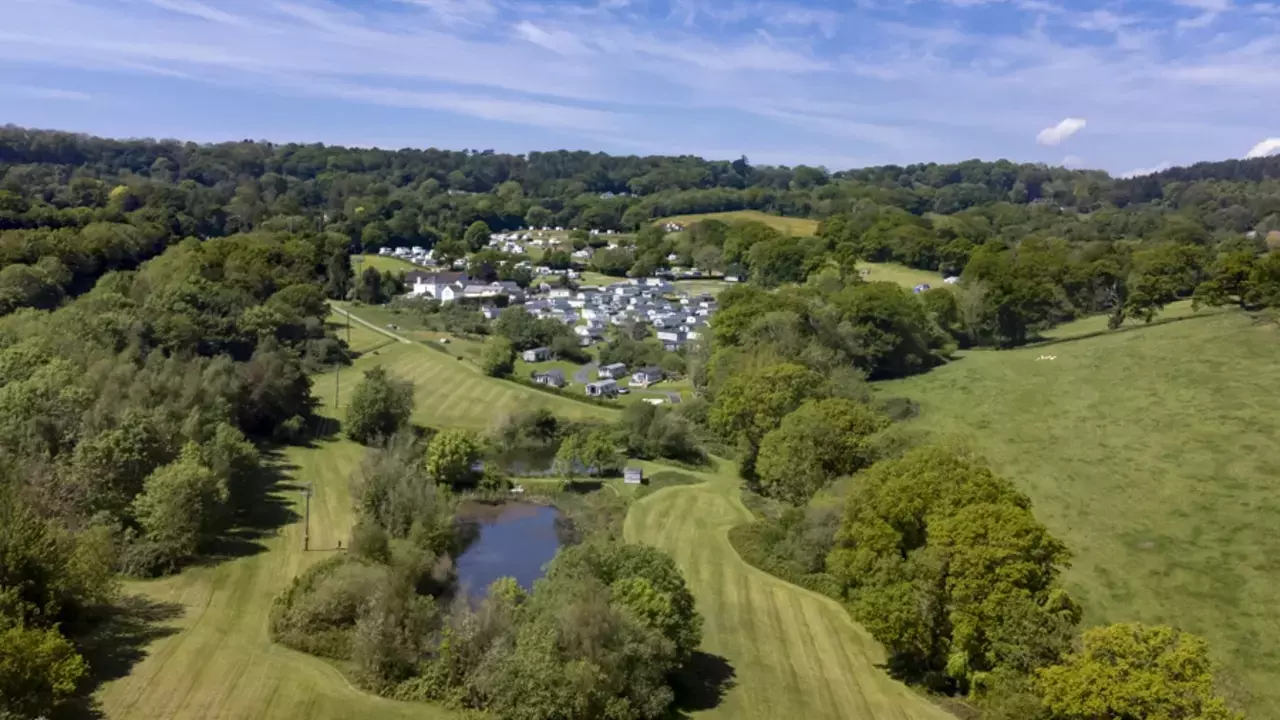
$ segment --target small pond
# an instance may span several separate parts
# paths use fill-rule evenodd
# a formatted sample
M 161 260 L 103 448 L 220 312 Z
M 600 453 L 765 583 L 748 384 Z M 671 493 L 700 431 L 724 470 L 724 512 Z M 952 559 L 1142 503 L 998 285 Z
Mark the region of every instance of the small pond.
M 502 577 L 513 577 L 524 589 L 531 589 L 535 580 L 543 576 L 544 566 L 552 560 L 560 545 L 555 524 L 561 513 L 554 507 L 529 503 L 507 503 L 498 506 L 468 503 L 459 509 L 459 520 L 474 524 L 475 539 L 457 559 L 458 584 L 462 592 L 473 599 L 482 598 L 492 582 Z

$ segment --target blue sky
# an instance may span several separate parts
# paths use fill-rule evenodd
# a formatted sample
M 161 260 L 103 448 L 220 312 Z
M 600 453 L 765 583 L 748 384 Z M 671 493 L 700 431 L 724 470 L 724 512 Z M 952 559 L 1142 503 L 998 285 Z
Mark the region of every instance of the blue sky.
M 170 137 L 207 142 L 248 138 L 389 147 L 427 146 L 520 152 L 562 148 L 734 158 L 743 153 L 756 163 L 818 164 L 837 169 L 877 164 L 1000 158 L 1100 168 L 1119 174 L 1280 150 L 1280 1 L 1204 0 L 551 0 L 0 0 L 0 123 L 66 129 L 119 137 Z

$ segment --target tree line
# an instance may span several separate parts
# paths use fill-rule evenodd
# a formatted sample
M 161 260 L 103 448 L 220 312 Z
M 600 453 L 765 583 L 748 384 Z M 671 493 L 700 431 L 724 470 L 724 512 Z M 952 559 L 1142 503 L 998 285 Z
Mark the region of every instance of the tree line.
M 78 637 L 62 628 L 86 628 L 114 598 L 117 573 L 146 576 L 174 572 L 201 555 L 237 551 L 225 531 L 262 522 L 262 503 L 271 468 L 258 446 L 264 442 L 290 441 L 307 434 L 314 405 L 308 371 L 345 359 L 342 346 L 325 332 L 325 253 L 321 242 L 267 233 L 182 242 L 133 270 L 108 270 L 89 291 L 55 309 L 23 308 L 0 319 L 0 538 L 0 714 L 39 715 L 76 692 L 88 669 L 77 651 Z

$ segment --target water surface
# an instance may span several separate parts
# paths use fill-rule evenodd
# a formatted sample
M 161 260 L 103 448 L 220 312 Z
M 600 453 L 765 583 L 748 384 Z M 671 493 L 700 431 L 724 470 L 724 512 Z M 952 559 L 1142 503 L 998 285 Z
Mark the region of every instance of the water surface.
M 457 560 L 458 582 L 462 592 L 472 598 L 482 598 L 493 581 L 503 577 L 513 577 L 524 589 L 532 589 L 534 581 L 543 576 L 545 565 L 551 561 L 559 547 L 555 524 L 560 512 L 554 507 L 529 503 L 509 503 L 497 506 L 469 504 L 459 509 L 459 516 L 463 522 L 476 523 L 476 538 Z

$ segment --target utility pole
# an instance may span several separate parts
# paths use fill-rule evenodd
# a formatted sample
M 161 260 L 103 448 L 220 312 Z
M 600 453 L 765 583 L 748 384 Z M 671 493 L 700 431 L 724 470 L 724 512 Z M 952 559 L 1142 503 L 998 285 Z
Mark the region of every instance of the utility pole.
M 301 485 L 304 496 L 305 507 L 304 514 L 304 551 L 309 550 L 309 509 L 311 493 L 311 483 L 305 483 Z
M 340 406 L 340 381 L 341 363 L 340 361 L 336 363 L 335 382 L 335 410 Z

